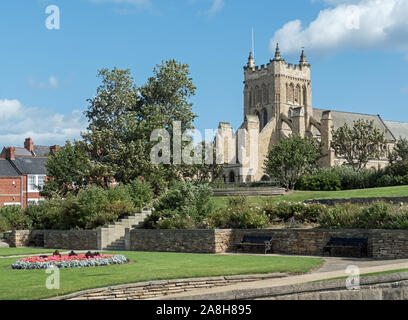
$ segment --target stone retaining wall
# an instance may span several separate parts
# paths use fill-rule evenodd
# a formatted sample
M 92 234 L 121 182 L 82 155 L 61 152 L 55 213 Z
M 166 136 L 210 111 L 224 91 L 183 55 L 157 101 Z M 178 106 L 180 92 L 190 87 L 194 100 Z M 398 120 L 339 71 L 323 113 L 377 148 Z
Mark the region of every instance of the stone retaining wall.
M 166 280 L 142 282 L 138 283 L 113 286 L 110 287 L 86 290 L 63 296 L 51 298 L 50 300 L 136 300 L 152 298 L 204 288 L 209 288 L 234 284 L 240 282 L 249 282 L 288 276 L 284 273 L 272 273 L 270 274 L 224 276 L 184 279 Z
M 304 201 L 304 203 L 317 203 L 324 204 L 332 206 L 338 204 L 352 203 L 353 204 L 364 204 L 368 205 L 380 201 L 387 202 L 395 204 L 406 203 L 408 202 L 408 197 L 371 197 L 367 198 L 360 198 L 338 199 L 313 199 Z
M 154 230 L 132 229 L 127 236 L 130 243 L 130 251 L 159 251 L 205 253 L 218 253 L 233 252 L 237 243 L 241 241 L 244 234 L 272 236 L 272 252 L 277 253 L 303 255 L 322 255 L 322 249 L 332 236 L 337 237 L 368 237 L 368 257 L 385 259 L 408 258 L 408 231 L 402 230 L 370 230 L 360 229 L 340 230 L 318 229 L 237 229 L 211 230 Z M 345 255 L 357 255 L 356 251 L 350 252 Z M 341 257 L 346 252 L 338 252 Z
M 408 300 L 408 272 L 396 273 L 364 277 L 360 277 L 360 288 L 357 290 L 347 290 L 345 282 L 346 279 L 324 281 L 282 286 L 250 289 L 238 289 L 214 293 L 201 294 L 177 295 L 177 297 L 163 297 L 163 299 L 176 300 L 242 300 L 246 299 L 257 300 Z
M 98 249 L 98 235 L 99 231 L 95 230 L 15 230 L 6 234 L 5 237 L 8 244 L 12 247 L 30 247 L 28 246 L 56 249 L 85 250 Z

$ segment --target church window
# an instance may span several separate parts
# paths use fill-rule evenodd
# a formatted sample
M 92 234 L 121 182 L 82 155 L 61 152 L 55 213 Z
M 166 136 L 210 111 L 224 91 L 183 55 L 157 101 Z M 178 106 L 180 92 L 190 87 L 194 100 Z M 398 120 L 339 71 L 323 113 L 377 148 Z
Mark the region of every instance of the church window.
M 296 104 L 300 104 L 300 87 L 298 84 L 295 89 L 294 94 L 295 94 L 294 101 Z
M 269 104 L 269 94 L 267 86 L 264 84 L 262 88 L 263 94 L 263 104 L 266 105 L 264 104 Z
M 292 103 L 294 102 L 294 86 L 292 82 L 288 87 L 287 90 L 287 102 Z
M 262 92 L 260 88 L 259 87 L 255 87 L 257 88 L 254 90 L 256 90 L 255 95 L 256 95 L 255 104 L 256 106 L 260 104 L 261 104 L 262 100 Z

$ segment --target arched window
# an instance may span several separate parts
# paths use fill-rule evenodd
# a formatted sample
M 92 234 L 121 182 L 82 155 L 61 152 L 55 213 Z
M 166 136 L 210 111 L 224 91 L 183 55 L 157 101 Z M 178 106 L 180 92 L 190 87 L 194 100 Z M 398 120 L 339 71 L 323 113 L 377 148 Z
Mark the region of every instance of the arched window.
M 287 102 L 292 103 L 294 103 L 294 92 L 295 90 L 294 85 L 292 82 L 288 87 L 287 98 Z
M 303 105 L 306 106 L 307 104 L 307 90 L 306 86 L 303 86 Z
M 300 104 L 300 100 L 301 96 L 300 98 L 301 92 L 300 87 L 298 84 L 295 89 L 295 92 L 294 103 L 299 104 Z
M 288 114 L 288 118 L 291 118 L 292 116 L 292 111 L 293 110 L 289 109 Z
M 255 106 L 257 106 L 257 105 L 262 103 L 262 93 L 261 89 L 257 86 L 255 89 L 255 93 L 256 97 L 255 102 Z
M 269 95 L 267 86 L 264 83 L 262 87 L 263 95 L 263 102 L 264 106 L 265 104 L 269 104 Z

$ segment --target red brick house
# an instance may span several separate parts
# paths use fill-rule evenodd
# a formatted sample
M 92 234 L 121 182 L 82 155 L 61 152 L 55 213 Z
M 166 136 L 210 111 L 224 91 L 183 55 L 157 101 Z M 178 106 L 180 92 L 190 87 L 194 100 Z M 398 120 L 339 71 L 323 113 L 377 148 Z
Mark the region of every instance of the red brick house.
M 31 203 L 36 203 L 44 199 L 38 194 L 47 179 L 45 166 L 49 154 L 59 149 L 59 146 L 35 146 L 31 138 L 27 138 L 24 143 L 24 148 L 18 147 L 4 147 L 0 155 L 0 206 L 9 205 L 20 205 L 24 208 Z

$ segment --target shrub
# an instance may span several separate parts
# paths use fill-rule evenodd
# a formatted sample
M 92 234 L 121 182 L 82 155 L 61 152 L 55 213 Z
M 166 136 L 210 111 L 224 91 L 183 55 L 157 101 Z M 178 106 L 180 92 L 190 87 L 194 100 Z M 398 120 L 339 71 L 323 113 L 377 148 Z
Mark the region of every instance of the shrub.
M 118 187 L 105 190 L 94 186 L 91 186 L 79 192 L 78 196 L 68 196 L 62 203 L 59 229 L 93 229 L 115 221 L 123 217 L 131 214 L 135 212 L 131 198 L 124 188 Z
M 404 176 L 408 175 L 408 160 L 404 161 L 399 161 L 394 163 L 386 168 L 386 173 L 392 176 Z
M 8 221 L 4 216 L 0 215 L 0 232 L 9 231 L 11 228 Z
M 145 219 L 145 228 L 173 228 L 178 225 L 182 228 L 197 228 L 202 222 L 214 209 L 214 203 L 212 198 L 213 192 L 212 188 L 207 184 L 197 184 L 193 182 L 177 182 L 172 185 L 170 189 L 154 206 L 154 213 Z M 183 221 L 178 224 L 177 219 L 181 220 Z M 163 220 L 171 220 L 167 222 Z
M 354 204 L 347 203 L 342 205 L 336 205 L 332 208 L 326 211 L 319 217 L 318 222 L 322 228 L 338 229 L 339 228 L 353 228 L 355 224 L 355 218 L 357 213 L 360 208 L 359 206 Z
M 8 206 L 0 207 L 0 214 L 3 218 L 3 223 L 7 224 L 10 229 L 27 229 L 31 227 L 32 223 L 30 217 L 26 215 L 23 209 L 19 206 L 18 206 L 12 205 L 14 206 Z
M 152 186 L 148 183 L 140 180 L 141 179 L 137 179 L 126 185 L 127 192 L 128 192 L 133 202 L 134 207 L 138 210 L 142 209 L 145 205 L 149 203 L 153 200 L 154 194 Z
M 319 204 L 305 204 L 301 202 L 283 201 L 277 203 L 273 203 L 272 201 L 265 205 L 264 210 L 267 215 L 272 219 L 277 218 L 286 222 L 290 219 L 293 219 L 304 222 L 317 222 L 319 216 L 326 210 L 326 206 Z
M 339 176 L 334 172 L 330 170 L 322 170 L 314 174 L 306 175 L 301 178 L 300 183 L 299 190 L 321 191 L 336 191 L 341 189 L 341 182 Z
M 250 228 L 262 228 L 266 227 L 269 223 L 269 219 L 267 215 L 258 207 L 250 206 L 247 202 L 245 197 L 233 197 L 229 199 L 227 208 L 213 212 L 204 222 L 211 228 L 221 228 L 219 229 L 226 228 L 245 229 Z
M 32 220 L 32 229 L 58 229 L 60 223 L 61 215 L 61 211 L 63 204 L 64 200 L 60 199 L 51 199 L 49 200 L 43 201 L 36 204 L 28 205 L 25 210 L 26 215 Z
M 338 228 L 375 229 L 408 229 L 408 209 L 406 206 L 400 207 L 394 206 L 387 203 L 379 202 L 368 206 L 362 206 L 349 204 L 341 205 L 337 205 L 333 208 L 330 209 L 320 216 L 319 221 L 321 227 L 334 229 Z

